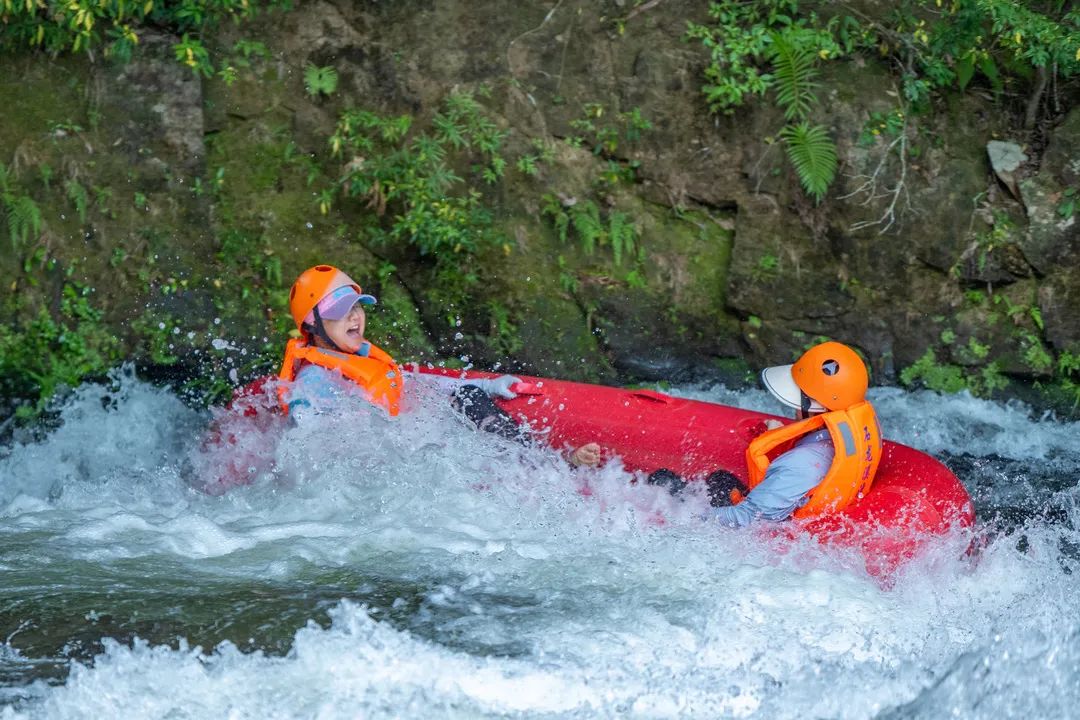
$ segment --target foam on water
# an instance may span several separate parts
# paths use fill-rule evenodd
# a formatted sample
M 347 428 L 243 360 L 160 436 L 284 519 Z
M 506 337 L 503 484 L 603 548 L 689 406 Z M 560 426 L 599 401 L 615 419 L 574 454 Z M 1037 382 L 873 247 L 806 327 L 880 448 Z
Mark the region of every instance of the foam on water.
M 1030 408 L 1015 402 L 1004 404 L 975 398 L 966 392 L 944 396 L 925 390 L 910 392 L 894 387 L 870 389 L 868 396 L 878 412 L 886 438 L 932 453 L 940 452 L 967 453 L 978 456 L 993 455 L 1017 459 L 1042 459 L 1064 452 L 1080 452 L 1080 422 L 1059 422 L 1049 418 L 1033 418 Z M 782 406 L 763 390 L 732 391 L 722 386 L 676 389 L 674 394 L 766 412 L 783 414 Z
M 258 474 L 255 482 L 214 497 L 194 488 L 227 459 L 199 449 L 198 430 L 205 421 L 167 393 L 124 376 L 113 389 L 85 386 L 64 410 L 63 425 L 38 444 L 13 446 L 0 461 L 0 566 L 25 597 L 86 593 L 107 576 L 112 597 L 97 588 L 93 618 L 128 596 L 148 614 L 182 604 L 177 642 L 108 642 L 93 662 L 77 662 L 61 685 L 42 680 L 5 690 L 3 717 L 108 717 L 123 708 L 126 717 L 476 717 L 480 716 L 795 717 L 1069 717 L 1080 700 L 1080 606 L 1071 525 L 1030 521 L 1019 533 L 991 538 L 975 567 L 961 558 L 968 538 L 947 538 L 883 589 L 845 553 L 809 545 L 788 547 L 760 533 L 728 531 L 698 521 L 705 498 L 677 501 L 656 487 L 633 485 L 616 463 L 597 471 L 574 471 L 552 451 L 523 448 L 464 427 L 438 397 L 393 422 L 359 404 L 270 438 L 243 439 L 256 444 L 272 440 L 273 467 Z M 923 448 L 1038 460 L 1075 450 L 1076 427 L 1031 419 L 1018 407 L 886 390 L 874 394 L 889 437 Z M 200 602 L 216 603 L 224 623 L 243 611 L 215 598 L 257 584 L 264 602 L 286 602 L 312 617 L 329 576 L 336 578 L 327 623 L 306 623 L 286 613 L 267 621 L 287 624 L 288 652 L 239 648 L 246 636 L 203 648 L 187 645 Z M 681 393 L 770 411 L 762 393 L 684 389 Z M 16 636 L 0 646 L 0 670 L 28 665 Z M 1076 478 L 1061 497 L 1075 509 Z M 166 587 L 180 599 L 157 599 Z

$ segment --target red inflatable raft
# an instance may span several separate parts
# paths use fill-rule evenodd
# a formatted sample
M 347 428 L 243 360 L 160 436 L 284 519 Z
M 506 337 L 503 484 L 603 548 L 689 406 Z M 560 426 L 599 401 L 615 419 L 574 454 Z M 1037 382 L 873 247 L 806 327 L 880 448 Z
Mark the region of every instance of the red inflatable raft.
M 629 390 L 572 382 L 520 376 L 523 380 L 513 388 L 519 397 L 497 402 L 517 420 L 542 433 L 553 448 L 574 447 L 593 441 L 620 457 L 627 470 L 648 472 L 665 467 L 692 481 L 699 481 L 716 469 L 725 469 L 745 481 L 747 475 L 745 451 L 750 441 L 764 430 L 764 421 L 776 416 L 717 404 L 675 397 L 647 389 Z M 841 512 L 807 521 L 784 522 L 784 531 L 794 537 L 807 532 L 820 542 L 858 548 L 865 559 L 868 572 L 883 578 L 944 533 L 973 527 L 975 512 L 968 493 L 952 472 L 934 458 L 907 446 L 885 440 L 882 460 L 870 493 Z M 263 386 L 271 378 L 264 378 L 239 391 L 233 405 L 265 430 L 267 404 L 246 402 L 265 393 Z M 409 371 L 465 378 L 491 378 L 493 373 L 410 367 Z M 226 437 L 213 437 L 215 443 L 237 444 L 235 429 Z M 249 457 L 236 460 L 235 467 L 251 467 Z

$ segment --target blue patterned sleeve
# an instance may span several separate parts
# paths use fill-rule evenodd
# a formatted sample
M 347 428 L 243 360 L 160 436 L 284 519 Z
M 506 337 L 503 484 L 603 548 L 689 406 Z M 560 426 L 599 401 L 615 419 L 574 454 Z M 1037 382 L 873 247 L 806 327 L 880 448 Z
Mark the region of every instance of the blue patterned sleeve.
M 737 505 L 712 509 L 709 514 L 723 525 L 731 527 L 743 527 L 757 520 L 780 521 L 788 519 L 805 501 L 807 494 L 822 481 L 832 462 L 834 452 L 831 442 L 813 442 L 799 445 L 780 456 L 770 464 L 762 481 Z

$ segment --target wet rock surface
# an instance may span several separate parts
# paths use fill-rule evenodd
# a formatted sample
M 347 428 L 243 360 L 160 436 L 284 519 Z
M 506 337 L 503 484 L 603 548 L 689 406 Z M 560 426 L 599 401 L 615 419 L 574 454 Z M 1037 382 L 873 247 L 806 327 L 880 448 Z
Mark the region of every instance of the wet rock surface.
M 964 366 L 979 367 L 999 359 L 1008 374 L 1029 380 L 1046 374 L 1024 359 L 1031 335 L 1057 353 L 1080 344 L 1080 223 L 1057 212 L 1064 192 L 1080 178 L 1080 112 L 1074 110 L 1052 133 L 1040 161 L 1021 162 L 1013 171 L 1021 198 L 1013 198 L 990 167 L 985 145 L 1009 122 L 975 93 L 951 100 L 908 122 L 919 151 L 900 164 L 892 138 L 860 139 L 869 115 L 899 106 L 886 69 L 865 59 L 828 65 L 820 92 L 841 157 L 837 182 L 822 205 L 813 205 L 800 191 L 779 145 L 769 140 L 784 123 L 780 111 L 764 101 L 729 116 L 710 116 L 699 91 L 705 51 L 683 40 L 687 19 L 706 20 L 701 3 L 672 0 L 627 17 L 616 5 L 570 2 L 517 8 L 486 1 L 466 3 L 357 4 L 321 1 L 301 4 L 288 14 L 267 16 L 242 31 L 263 41 L 271 53 L 231 85 L 194 75 L 169 56 L 175 37 L 149 37 L 146 50 L 128 65 L 99 64 L 82 80 L 94 101 L 69 101 L 71 114 L 97 113 L 102 125 L 69 138 L 85 174 L 129 204 L 133 192 L 147 198 L 145 210 L 95 214 L 90 259 L 81 265 L 80 278 L 102 291 L 108 323 L 127 326 L 146 308 L 179 317 L 200 333 L 237 322 L 240 345 L 261 348 L 272 307 L 224 308 L 210 295 L 181 288 L 149 303 L 124 300 L 139 290 L 161 295 L 162 280 L 139 283 L 136 268 L 111 284 L 113 253 L 172 264 L 165 278 L 230 280 L 218 271 L 225 233 L 237 227 L 252 237 L 262 283 L 284 289 L 303 267 L 329 259 L 397 292 L 403 325 L 395 329 L 412 353 L 465 355 L 478 364 L 506 363 L 525 371 L 607 381 L 684 378 L 722 358 L 742 358 L 754 365 L 788 361 L 820 337 L 852 342 L 867 357 L 879 382 L 891 382 L 930 348 Z M 431 289 L 430 263 L 410 249 L 373 246 L 349 229 L 370 207 L 343 199 L 328 216 L 320 214 L 312 197 L 341 171 L 325 144 L 343 107 L 414 114 L 422 124 L 453 89 L 474 91 L 506 137 L 504 151 L 511 163 L 539 140 L 557 147 L 555 159 L 534 178 L 510 172 L 498 186 L 483 190 L 496 206 L 509 250 L 483 257 L 485 281 L 466 307 L 448 309 Z M 596 200 L 633 218 L 641 240 L 641 262 L 616 262 L 609 251 L 590 254 L 561 240 L 539 207 L 544 192 Z M 603 107 L 606 118 L 637 109 L 653 128 L 605 155 L 565 145 L 588 103 Z M 86 231 L 68 221 L 49 222 L 54 256 L 82 259 Z M 330 97 L 306 94 L 302 76 L 307 65 L 334 67 L 340 80 Z M 42 130 L 42 118 L 28 114 L 19 131 L 0 130 L 0 151 L 10 156 Z M 994 299 L 1001 288 L 1020 284 L 1027 318 L 1038 308 L 1039 322 L 1021 322 Z M 608 162 L 636 168 L 631 182 L 600 193 L 596 181 Z M 998 212 L 1011 217 L 1015 227 L 1007 241 L 986 243 Z M 953 338 L 992 345 L 983 357 L 965 357 Z M 51 93 L 63 81 L 41 73 L 33 81 L 39 93 Z M 7 285 L 19 274 L 20 257 L 0 265 Z M 222 47 L 241 36 L 238 28 L 222 28 Z M 987 295 L 983 306 L 964 297 L 974 291 Z M 18 69 L 27 61 L 4 59 L 0 65 Z

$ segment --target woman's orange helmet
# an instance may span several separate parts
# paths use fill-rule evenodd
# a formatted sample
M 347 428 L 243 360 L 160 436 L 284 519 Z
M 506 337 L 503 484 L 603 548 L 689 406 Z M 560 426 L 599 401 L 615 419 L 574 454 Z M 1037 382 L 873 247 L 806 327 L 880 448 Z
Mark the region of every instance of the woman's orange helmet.
M 864 401 L 869 379 L 865 364 L 858 354 L 848 346 L 837 342 L 829 341 L 815 346 L 806 351 L 794 364 L 767 368 L 762 374 L 762 379 L 767 389 L 782 402 L 794 408 L 814 412 L 842 410 Z
M 298 329 L 302 329 L 305 322 L 310 323 L 314 308 L 323 298 L 342 287 L 353 287 L 358 295 L 362 293 L 361 287 L 341 270 L 329 265 L 317 265 L 303 272 L 294 283 L 290 291 L 289 299 L 290 311 Z

